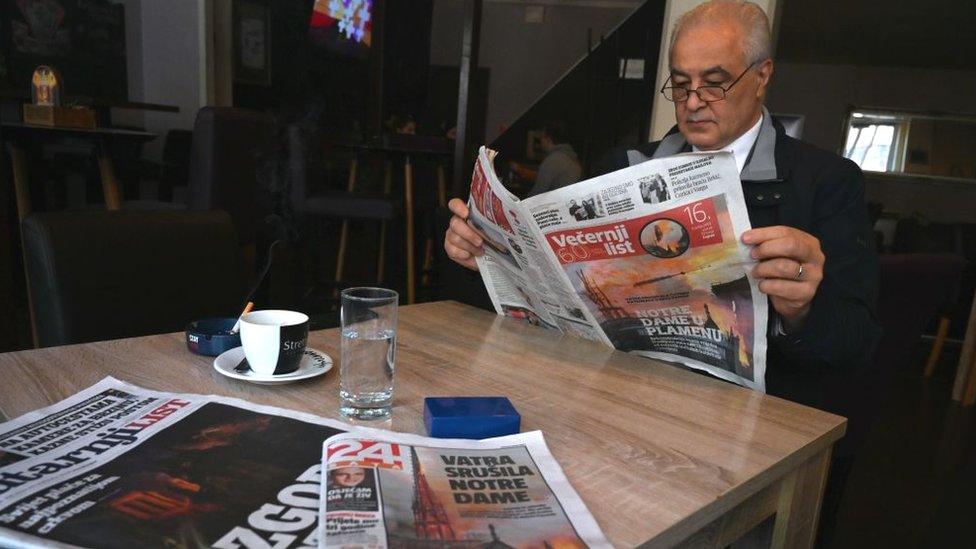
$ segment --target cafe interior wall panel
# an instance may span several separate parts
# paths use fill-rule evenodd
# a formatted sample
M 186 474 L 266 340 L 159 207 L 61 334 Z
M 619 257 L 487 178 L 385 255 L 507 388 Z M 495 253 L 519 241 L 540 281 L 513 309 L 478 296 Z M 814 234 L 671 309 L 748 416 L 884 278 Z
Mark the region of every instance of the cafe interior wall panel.
M 559 6 L 549 2 L 545 7 L 545 20 L 541 23 L 525 23 L 525 4 L 488 1 L 483 6 L 479 65 L 491 71 L 485 142 L 492 141 L 526 109 L 531 105 L 572 66 L 587 53 L 587 32 L 591 29 L 594 44 L 634 11 L 640 2 L 634 2 L 632 7 L 600 7 L 596 1 L 585 6 L 573 5 Z M 465 3 L 454 0 L 435 0 L 431 34 L 431 65 L 457 65 L 460 53 L 462 24 Z

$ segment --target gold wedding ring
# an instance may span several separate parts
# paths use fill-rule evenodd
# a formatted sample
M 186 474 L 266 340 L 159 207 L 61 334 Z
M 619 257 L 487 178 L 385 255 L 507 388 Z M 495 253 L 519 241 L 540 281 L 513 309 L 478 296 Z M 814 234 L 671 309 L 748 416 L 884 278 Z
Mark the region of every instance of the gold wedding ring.
M 802 263 L 799 263 L 799 267 L 794 277 L 794 280 L 801 280 L 804 272 L 804 267 Z

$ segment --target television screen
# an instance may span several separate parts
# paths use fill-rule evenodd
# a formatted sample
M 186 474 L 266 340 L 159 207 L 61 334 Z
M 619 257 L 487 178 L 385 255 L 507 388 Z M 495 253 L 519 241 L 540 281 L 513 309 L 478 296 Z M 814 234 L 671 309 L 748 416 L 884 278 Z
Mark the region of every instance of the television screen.
M 313 41 L 325 50 L 343 56 L 363 58 L 368 56 L 371 43 L 373 0 L 316 0 L 310 20 L 310 34 Z

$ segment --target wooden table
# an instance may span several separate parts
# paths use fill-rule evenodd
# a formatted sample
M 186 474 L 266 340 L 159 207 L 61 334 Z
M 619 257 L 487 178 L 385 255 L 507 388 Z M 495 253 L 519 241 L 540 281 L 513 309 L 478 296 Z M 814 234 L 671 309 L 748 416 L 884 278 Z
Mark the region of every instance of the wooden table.
M 422 397 L 441 395 L 506 395 L 521 413 L 523 431 L 541 429 L 552 452 L 610 540 L 617 546 L 667 547 L 676 545 L 722 547 L 775 513 L 774 547 L 811 547 L 832 445 L 843 434 L 847 422 L 842 418 L 639 357 L 613 351 L 600 344 L 560 335 L 450 301 L 403 307 L 400 313 L 394 418 L 373 426 L 422 434 Z M 212 368 L 210 359 L 189 354 L 180 333 L 0 354 L 0 412 L 11 418 L 63 399 L 108 375 L 148 388 L 166 391 L 221 394 L 338 418 L 338 371 L 304 383 L 278 387 L 256 386 L 222 377 Z M 309 344 L 338 358 L 339 334 L 335 329 L 310 333 Z
M 118 210 L 121 205 L 121 196 L 111 157 L 108 150 L 110 142 L 114 140 L 125 140 L 143 142 L 153 140 L 158 136 L 154 133 L 116 128 L 104 128 L 100 127 L 91 129 L 77 128 L 53 127 L 11 122 L 2 122 L 3 139 L 9 144 L 18 211 L 22 221 L 31 210 L 26 154 L 24 147 L 28 143 L 44 142 L 54 139 L 71 138 L 91 140 L 96 144 L 100 174 L 107 210 Z

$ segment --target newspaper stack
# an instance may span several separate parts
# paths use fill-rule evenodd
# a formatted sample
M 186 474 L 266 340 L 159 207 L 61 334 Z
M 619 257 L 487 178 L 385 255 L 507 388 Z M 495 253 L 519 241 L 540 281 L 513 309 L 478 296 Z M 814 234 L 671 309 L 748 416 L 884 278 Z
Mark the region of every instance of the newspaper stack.
M 314 548 L 352 544 L 359 547 L 422 546 L 484 546 L 498 538 L 513 547 L 540 547 L 539 541 L 558 542 L 568 547 L 609 546 L 595 522 L 566 479 L 537 432 L 481 441 L 446 441 L 375 430 L 357 430 L 333 420 L 224 397 L 155 392 L 107 378 L 61 402 L 0 425 L 0 547 L 119 547 Z M 330 474 L 323 487 L 323 463 Z
M 764 388 L 768 303 L 750 272 L 755 263 L 738 236 L 751 228 L 734 157 L 728 152 L 684 154 L 650 161 L 520 201 L 502 185 L 493 168 L 494 151 L 482 147 L 472 175 L 469 222 L 484 235 L 486 253 L 477 262 L 497 313 L 603 343 L 618 349 L 657 359 L 679 363 L 763 392 Z

